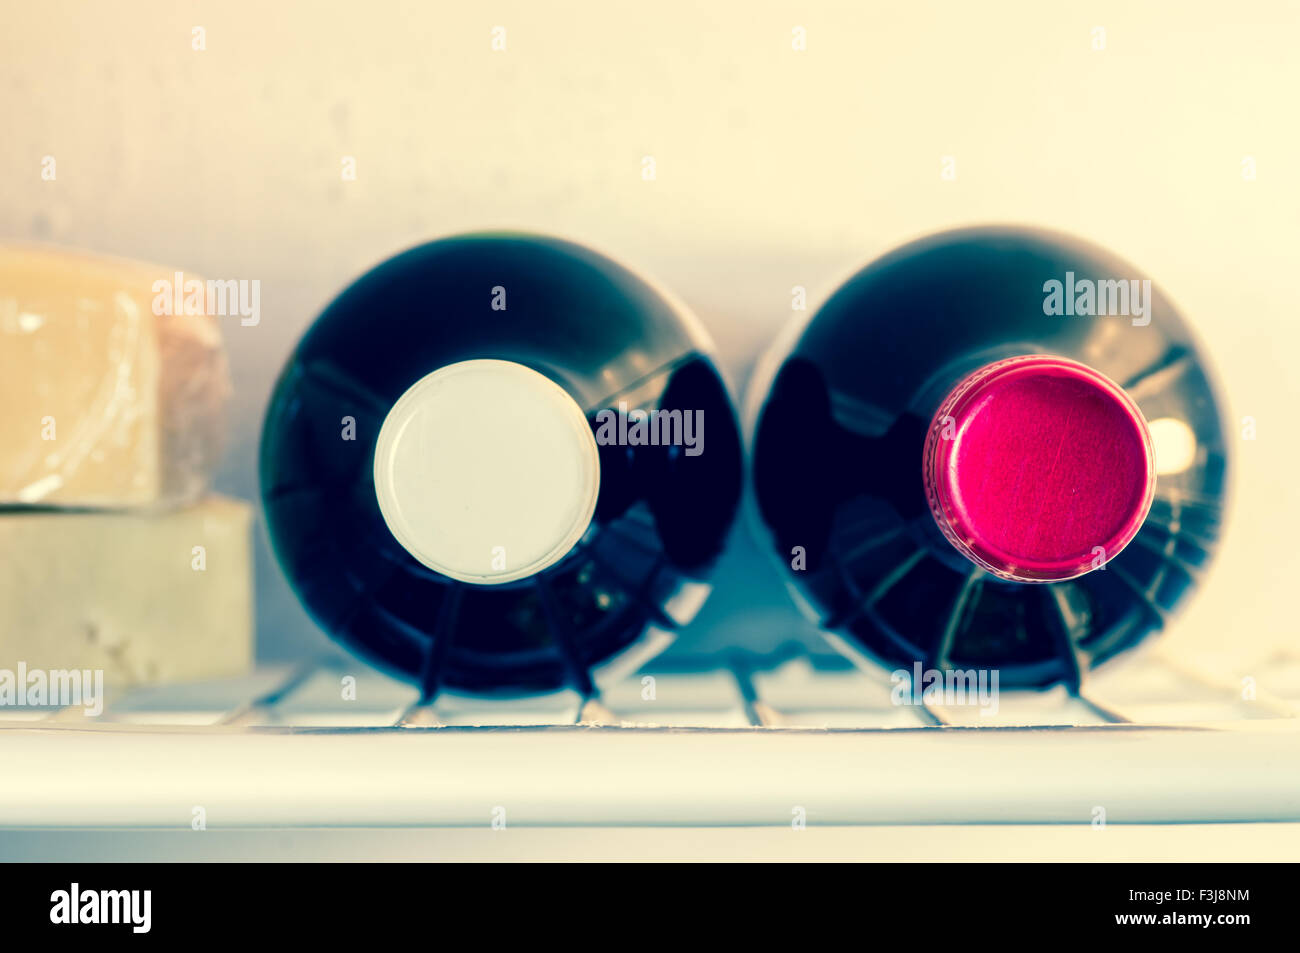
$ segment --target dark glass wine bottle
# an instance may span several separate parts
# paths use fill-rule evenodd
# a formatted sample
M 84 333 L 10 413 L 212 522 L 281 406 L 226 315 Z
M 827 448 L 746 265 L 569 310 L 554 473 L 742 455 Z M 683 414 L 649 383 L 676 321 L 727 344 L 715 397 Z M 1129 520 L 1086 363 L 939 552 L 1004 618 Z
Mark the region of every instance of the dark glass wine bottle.
M 419 683 L 427 699 L 443 687 L 472 692 L 527 693 L 572 686 L 589 695 L 595 680 L 635 667 L 692 617 L 709 590 L 705 580 L 732 523 L 742 487 L 741 441 L 735 414 L 700 327 L 683 308 L 629 270 L 579 245 L 544 237 L 510 234 L 475 234 L 421 245 L 378 265 L 345 290 L 312 325 L 287 363 L 270 401 L 261 444 L 261 484 L 267 524 L 275 553 L 296 594 L 322 628 L 376 664 Z
M 1227 465 L 1224 425 L 1204 357 L 1171 302 L 1136 269 L 1101 249 L 1057 234 L 1014 228 L 975 228 L 944 233 L 900 247 L 857 273 L 769 354 L 752 384 L 753 468 L 758 520 L 798 597 L 843 651 L 858 660 L 896 668 L 997 669 L 1002 687 L 1079 686 L 1083 673 L 1164 627 L 1202 577 L 1220 534 Z

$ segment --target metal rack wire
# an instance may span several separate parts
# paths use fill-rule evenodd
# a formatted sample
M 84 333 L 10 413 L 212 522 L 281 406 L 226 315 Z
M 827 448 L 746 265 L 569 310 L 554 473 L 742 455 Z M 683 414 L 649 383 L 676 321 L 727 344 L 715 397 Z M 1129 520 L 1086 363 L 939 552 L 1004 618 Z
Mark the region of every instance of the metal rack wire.
M 786 651 L 768 657 L 734 654 L 652 667 L 589 697 L 572 690 L 524 698 L 470 697 L 447 692 L 423 701 L 417 689 L 358 663 L 326 658 L 295 668 L 267 667 L 244 677 L 198 683 L 138 687 L 108 701 L 101 713 L 92 717 L 75 708 L 0 708 L 0 728 L 53 729 L 72 726 L 110 731 L 128 726 L 275 728 L 450 728 L 584 725 L 588 727 L 726 729 L 744 728 L 877 730 L 928 727 L 1056 727 L 1110 725 L 1168 726 L 1290 720 L 1300 718 L 1300 654 L 1278 653 L 1253 666 L 1256 672 L 1203 657 L 1190 660 L 1152 651 L 1096 675 L 1080 690 L 1000 692 L 996 710 L 932 703 L 901 705 L 887 680 L 869 675 L 831 658 Z
M 423 704 L 416 688 L 345 661 L 259 671 L 245 678 L 189 685 L 139 688 L 113 701 L 93 719 L 79 710 L 5 710 L 0 725 L 0 828 L 187 828 L 196 806 L 218 827 L 480 827 L 499 806 L 517 826 L 788 826 L 792 809 L 823 825 L 1089 824 L 1100 807 L 1115 824 L 1300 821 L 1300 656 L 1275 655 L 1254 674 L 1148 652 L 1092 679 L 1084 692 L 1002 692 L 995 707 L 896 704 L 889 683 L 825 658 L 795 655 L 776 660 L 737 655 L 691 667 L 650 669 L 585 700 L 576 692 L 509 700 L 442 695 Z

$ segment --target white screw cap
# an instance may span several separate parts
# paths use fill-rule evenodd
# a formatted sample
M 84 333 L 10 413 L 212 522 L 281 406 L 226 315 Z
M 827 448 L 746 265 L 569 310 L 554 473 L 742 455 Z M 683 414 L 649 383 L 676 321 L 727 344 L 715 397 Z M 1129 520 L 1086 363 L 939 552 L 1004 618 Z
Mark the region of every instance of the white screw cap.
M 378 504 L 390 532 L 415 559 L 439 573 L 467 583 L 500 584 L 533 575 L 564 557 L 585 533 L 596 507 L 600 476 L 598 445 L 582 410 L 573 398 L 553 381 L 519 362 L 481 359 L 446 365 L 415 382 L 390 409 L 379 432 L 374 461 L 374 480 Z

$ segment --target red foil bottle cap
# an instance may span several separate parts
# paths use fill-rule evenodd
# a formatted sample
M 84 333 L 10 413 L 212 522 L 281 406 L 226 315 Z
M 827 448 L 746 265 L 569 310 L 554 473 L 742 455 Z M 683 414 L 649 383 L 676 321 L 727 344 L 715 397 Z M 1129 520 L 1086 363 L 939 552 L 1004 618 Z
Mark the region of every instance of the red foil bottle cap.
M 1089 367 L 1061 357 L 1030 355 L 987 364 L 961 381 L 940 405 L 927 436 L 923 460 L 926 493 L 932 513 L 945 537 L 972 562 L 1003 578 L 1025 583 L 1071 579 L 1103 566 L 1133 539 L 1152 505 L 1155 486 L 1155 462 L 1152 442 L 1142 412 L 1115 382 Z

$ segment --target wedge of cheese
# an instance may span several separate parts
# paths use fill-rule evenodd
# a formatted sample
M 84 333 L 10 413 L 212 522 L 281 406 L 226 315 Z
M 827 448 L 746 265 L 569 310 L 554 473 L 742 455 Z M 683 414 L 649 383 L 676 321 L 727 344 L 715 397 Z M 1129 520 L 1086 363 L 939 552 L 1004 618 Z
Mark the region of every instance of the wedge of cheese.
M 171 280 L 173 272 L 160 267 L 43 247 L 0 246 L 0 471 L 0 504 L 118 507 L 176 504 L 197 499 L 207 487 L 221 450 L 231 383 L 217 318 L 208 315 L 154 314 L 155 282 Z
M 12 511 L 0 514 L 0 670 L 17 671 L 21 662 L 29 670 L 103 669 L 105 690 L 114 693 L 133 684 L 235 675 L 247 671 L 253 658 L 251 536 L 252 507 L 244 502 L 211 495 L 199 503 L 162 513 Z

